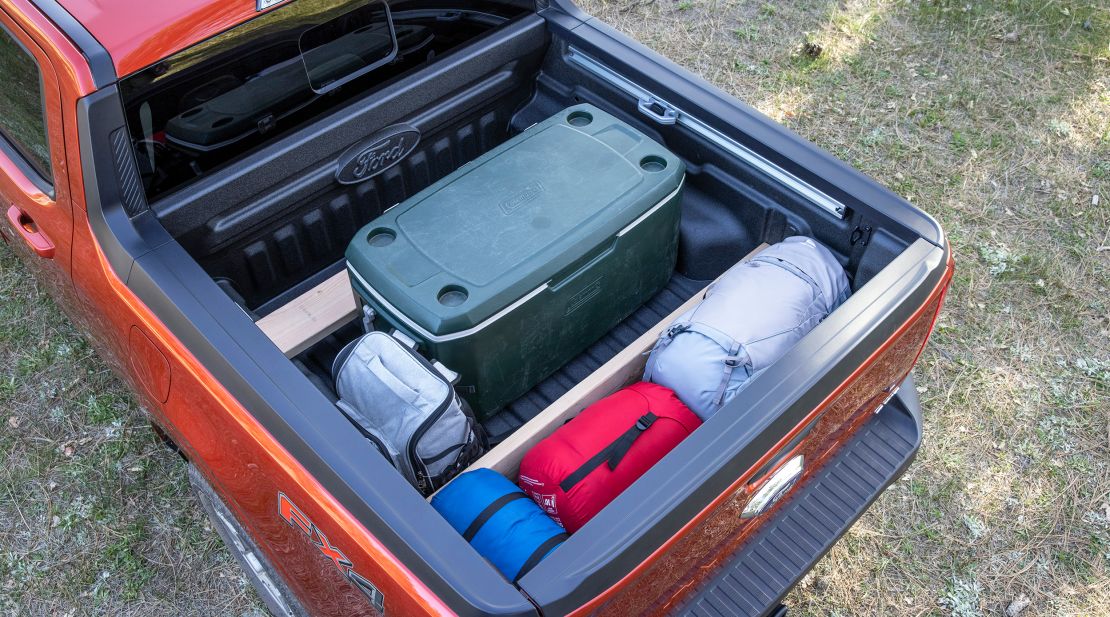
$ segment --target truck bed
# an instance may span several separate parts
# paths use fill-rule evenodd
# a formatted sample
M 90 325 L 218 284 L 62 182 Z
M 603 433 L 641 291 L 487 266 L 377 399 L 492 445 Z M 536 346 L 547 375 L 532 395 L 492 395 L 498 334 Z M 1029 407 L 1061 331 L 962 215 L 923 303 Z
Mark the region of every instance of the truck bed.
M 952 266 L 943 234 L 931 218 L 797 136 L 605 27 L 556 2 L 550 11 L 503 20 L 482 35 L 376 87 L 326 116 L 294 128 L 280 138 L 132 214 L 119 194 L 90 200 L 90 213 L 115 268 L 127 271 L 127 283 L 218 377 L 366 528 L 456 612 L 464 614 L 563 614 L 584 607 L 615 615 L 671 607 L 720 567 L 721 557 L 737 552 L 777 514 L 742 522 L 735 510 L 786 454 L 800 453 L 808 461 L 801 488 L 882 408 L 908 374 L 933 325 Z M 791 351 L 530 573 L 515 586 L 489 567 L 359 435 L 336 408 L 328 370 L 340 346 L 361 332 L 356 316 L 289 359 L 256 324 L 336 273 L 347 243 L 356 230 L 395 204 L 543 118 L 578 102 L 592 103 L 644 132 L 682 158 L 688 167 L 677 266 L 666 288 L 603 338 L 486 423 L 491 433 L 504 436 L 524 425 L 758 245 L 807 234 L 830 247 L 850 276 L 854 295 Z M 398 122 L 418 129 L 422 142 L 403 162 L 359 185 L 339 185 L 333 180 L 337 158 L 351 144 Z M 108 101 L 89 101 L 80 113 L 101 117 L 89 148 L 102 154 L 87 173 L 116 174 L 111 137 L 125 123 Z

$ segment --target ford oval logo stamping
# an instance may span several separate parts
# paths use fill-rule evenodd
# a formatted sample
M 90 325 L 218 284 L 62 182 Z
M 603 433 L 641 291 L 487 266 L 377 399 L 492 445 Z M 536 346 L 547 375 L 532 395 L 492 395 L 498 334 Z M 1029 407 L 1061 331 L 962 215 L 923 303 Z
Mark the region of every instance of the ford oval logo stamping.
M 335 175 L 336 180 L 342 184 L 355 184 L 369 179 L 383 172 L 399 162 L 414 150 L 420 139 L 420 132 L 412 126 L 402 124 L 388 127 L 353 145 L 340 156 Z

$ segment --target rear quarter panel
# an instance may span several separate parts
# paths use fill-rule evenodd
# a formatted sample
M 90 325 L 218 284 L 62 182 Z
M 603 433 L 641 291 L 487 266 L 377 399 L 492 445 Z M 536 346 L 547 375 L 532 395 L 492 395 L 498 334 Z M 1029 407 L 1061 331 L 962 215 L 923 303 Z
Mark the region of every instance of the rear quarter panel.
M 225 389 L 217 382 L 133 293 L 109 264 L 90 227 L 85 199 L 77 108 L 79 100 L 97 89 L 97 81 L 82 50 L 35 6 L 24 0 L 0 0 L 1 18 L 7 27 L 18 26 L 37 42 L 36 58 L 45 65 L 48 120 L 57 182 L 55 199 L 41 205 L 53 208 L 50 223 L 60 259 L 48 275 L 28 268 L 40 281 L 47 282 L 58 303 L 115 372 L 126 381 L 149 414 L 198 466 L 276 565 L 307 608 L 314 614 L 377 614 L 365 595 L 348 582 L 344 561 L 386 593 L 386 610 L 394 614 L 444 614 L 448 610 L 291 457 Z M 296 505 L 302 516 L 292 522 L 281 516 L 279 492 Z M 319 533 L 306 534 L 300 519 L 309 520 Z M 41 258 L 26 256 L 30 264 Z
M 92 337 L 104 357 L 114 358 L 113 367 L 127 380 L 151 415 L 199 469 L 262 548 L 311 614 L 332 615 L 377 614 L 365 597 L 346 577 L 351 568 L 380 588 L 386 599 L 386 610 L 394 614 L 415 615 L 448 613 L 438 600 L 308 474 L 298 462 L 261 427 L 252 415 L 219 384 L 118 278 L 99 249 L 86 219 L 77 228 L 75 247 L 79 267 L 75 282 L 84 300 Z M 167 359 L 169 388 L 165 403 L 151 393 L 161 391 L 149 384 L 130 361 L 129 342 L 135 328 Z M 278 502 L 281 494 L 301 513 L 295 517 Z

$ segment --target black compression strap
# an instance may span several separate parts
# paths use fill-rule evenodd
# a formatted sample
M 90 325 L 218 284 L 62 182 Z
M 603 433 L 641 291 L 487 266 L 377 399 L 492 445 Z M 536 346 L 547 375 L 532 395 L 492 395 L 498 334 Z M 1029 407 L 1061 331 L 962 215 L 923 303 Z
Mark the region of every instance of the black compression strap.
M 439 453 L 427 458 L 421 457 L 420 460 L 424 465 L 430 465 L 435 463 L 455 452 L 469 445 L 468 441 L 463 443 L 458 443 L 451 446 Z
M 615 470 L 623 458 L 631 448 L 637 438 L 653 424 L 657 418 L 654 413 L 649 412 L 640 418 L 635 425 L 621 435 L 609 445 L 588 460 L 560 483 L 560 487 L 564 492 L 568 492 L 578 483 L 604 463 L 608 463 L 610 470 Z
M 559 533 L 544 542 L 532 553 L 521 567 L 513 581 L 515 583 L 523 576 L 540 562 L 554 547 L 568 539 L 568 534 L 564 533 Z
M 468 527 L 463 534 L 464 539 L 469 543 L 476 535 L 484 524 L 506 505 L 516 500 L 529 498 L 525 493 L 518 491 L 514 491 L 500 497 L 491 503 L 484 509 L 479 514 Z

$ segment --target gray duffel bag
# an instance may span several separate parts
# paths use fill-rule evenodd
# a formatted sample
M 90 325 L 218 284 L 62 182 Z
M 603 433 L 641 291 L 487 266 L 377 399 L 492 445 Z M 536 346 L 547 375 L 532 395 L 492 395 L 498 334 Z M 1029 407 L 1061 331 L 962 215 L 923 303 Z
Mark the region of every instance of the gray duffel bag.
M 414 342 L 400 333 L 388 334 L 375 330 L 360 337 L 346 346 L 337 356 L 333 365 L 339 407 L 404 477 L 424 495 L 429 495 L 467 467 L 484 452 L 486 445 L 482 429 L 465 403 L 456 395 L 453 385 L 458 376 L 438 362 L 430 362 L 416 352 Z
M 737 394 L 753 376 L 777 360 L 848 297 L 850 290 L 845 272 L 828 249 L 813 239 L 796 235 L 765 249 L 750 260 L 735 265 L 709 287 L 702 302 L 676 319 L 663 333 L 653 349 L 647 362 L 644 379 L 671 388 L 685 404 L 705 421 Z

